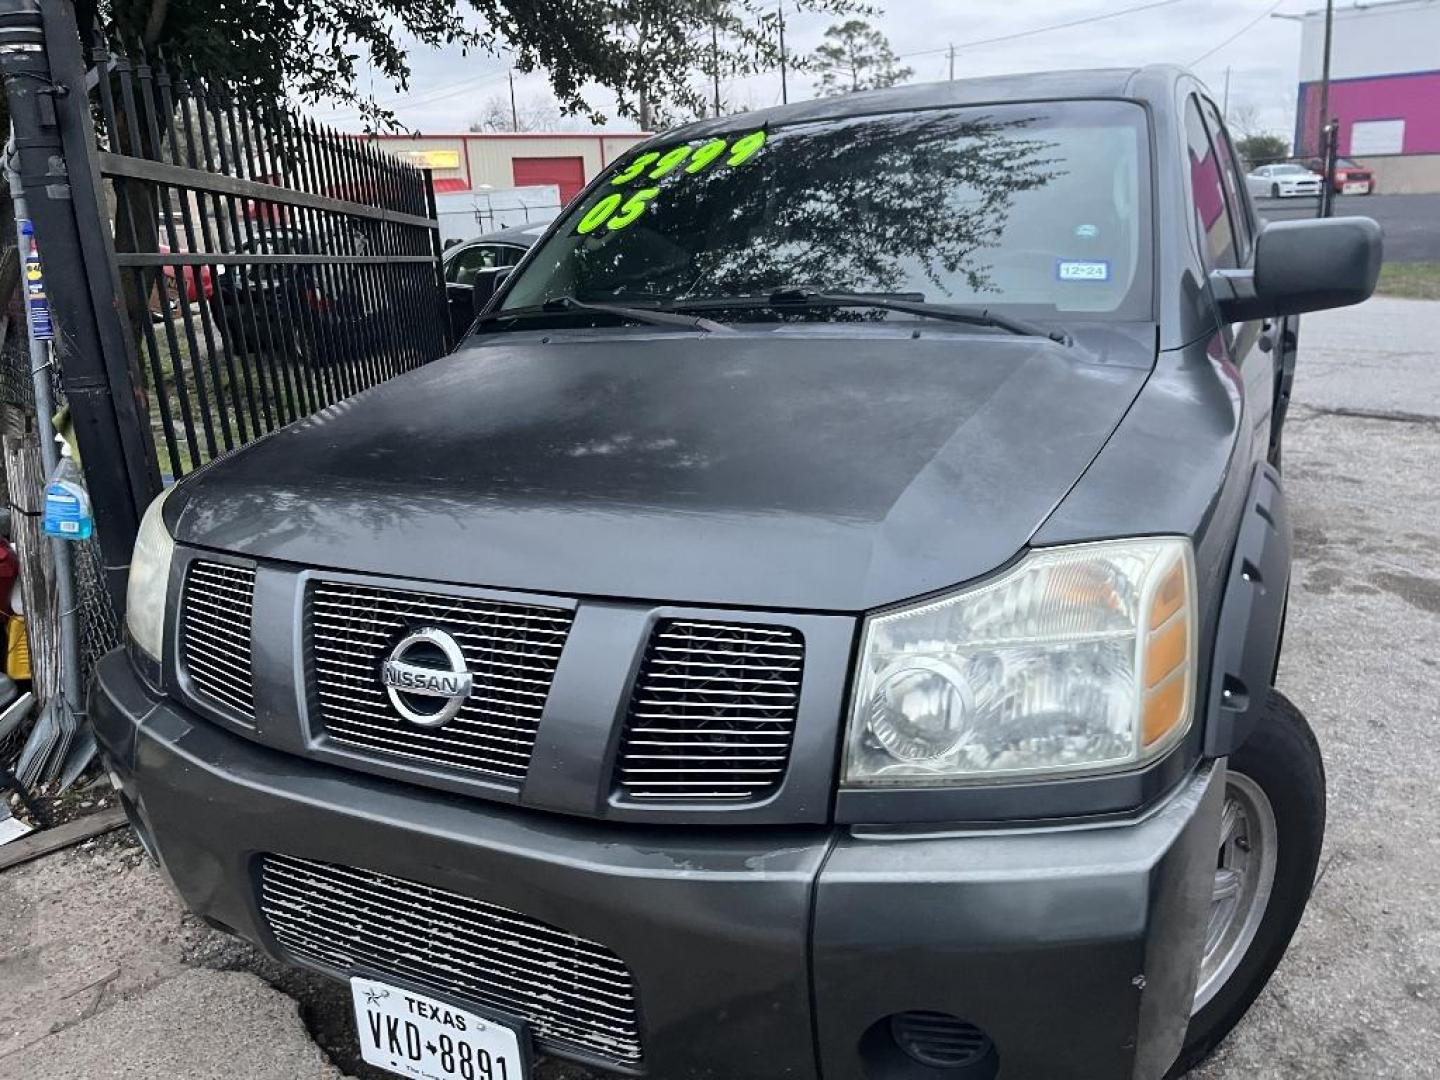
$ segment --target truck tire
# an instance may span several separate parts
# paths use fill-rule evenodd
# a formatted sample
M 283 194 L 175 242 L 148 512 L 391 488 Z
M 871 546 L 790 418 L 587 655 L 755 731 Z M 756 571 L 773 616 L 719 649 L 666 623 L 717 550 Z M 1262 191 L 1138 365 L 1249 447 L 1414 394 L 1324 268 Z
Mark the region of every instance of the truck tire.
M 1263 989 L 1284 954 L 1308 902 L 1320 854 L 1326 811 L 1324 766 L 1318 742 L 1302 713 L 1278 691 L 1270 690 L 1263 713 L 1252 735 L 1229 759 L 1214 900 L 1193 1012 L 1183 1048 L 1168 1077 L 1175 1080 L 1204 1059 L 1235 1026 Z

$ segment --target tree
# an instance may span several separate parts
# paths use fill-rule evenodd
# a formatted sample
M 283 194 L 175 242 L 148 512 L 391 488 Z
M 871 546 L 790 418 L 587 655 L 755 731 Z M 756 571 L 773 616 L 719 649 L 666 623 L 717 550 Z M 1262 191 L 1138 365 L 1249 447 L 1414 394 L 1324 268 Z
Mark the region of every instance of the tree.
M 233 0 L 77 0 L 82 27 L 98 16 L 131 43 L 164 50 L 167 56 L 259 96 L 295 95 L 302 103 L 329 101 L 357 107 L 371 126 L 395 126 L 393 111 L 377 105 L 368 83 L 361 89 L 360 73 L 368 67 L 379 87 L 409 88 L 409 50 L 452 46 L 512 58 L 516 70 L 546 72 L 561 110 L 599 122 L 603 117 L 580 93 L 589 85 L 615 93 L 619 112 L 649 127 L 666 115 L 702 112 L 708 97 L 693 76 L 711 71 L 729 77 L 777 67 L 780 57 L 774 0 L 600 0 L 537 5 L 531 0 L 282 0 L 271 3 L 238 3 Z M 810 11 L 838 15 L 870 11 L 861 0 L 786 0 L 791 13 Z
M 812 67 L 820 74 L 819 87 L 822 95 L 831 96 L 864 90 L 888 87 L 904 81 L 914 74 L 913 69 L 899 65 L 885 35 L 861 19 L 852 19 L 826 29 L 824 42 L 812 53 Z
M 635 117 L 646 131 L 680 117 L 703 116 L 713 109 L 718 82 L 778 68 L 784 58 L 793 68 L 805 68 L 807 57 L 782 57 L 780 28 L 782 14 L 776 0 L 609 0 L 599 6 L 600 15 L 615 40 L 616 56 L 627 74 L 620 96 L 620 114 Z M 869 14 L 873 10 L 861 0 L 784 0 L 790 15 L 811 12 L 838 16 L 857 12 Z
M 1260 133 L 1243 136 L 1236 141 L 1236 151 L 1250 167 L 1286 158 L 1289 154 L 1289 142 L 1281 136 L 1271 133 Z
M 565 122 L 558 105 L 552 98 L 532 96 L 519 103 L 513 110 L 508 96 L 497 94 L 487 99 L 483 104 L 479 113 L 469 126 L 471 132 L 505 132 L 514 131 L 527 132 L 560 130 Z

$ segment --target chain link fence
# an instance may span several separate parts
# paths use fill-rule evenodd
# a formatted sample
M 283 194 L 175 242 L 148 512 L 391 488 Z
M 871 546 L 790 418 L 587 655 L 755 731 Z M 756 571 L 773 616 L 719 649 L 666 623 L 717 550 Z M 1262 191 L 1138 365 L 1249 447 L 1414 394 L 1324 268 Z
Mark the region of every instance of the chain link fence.
M 121 642 L 120 622 L 103 582 L 101 553 L 97 541 L 93 538 L 71 544 L 75 574 L 83 678 L 87 681 L 96 660 Z M 10 435 L 35 429 L 35 402 L 24 318 L 13 308 L 0 355 L 0 413 L 6 417 L 6 429 Z M 58 364 L 52 367 L 50 375 L 57 408 L 64 408 L 65 398 Z M 8 477 L 0 477 L 8 493 Z

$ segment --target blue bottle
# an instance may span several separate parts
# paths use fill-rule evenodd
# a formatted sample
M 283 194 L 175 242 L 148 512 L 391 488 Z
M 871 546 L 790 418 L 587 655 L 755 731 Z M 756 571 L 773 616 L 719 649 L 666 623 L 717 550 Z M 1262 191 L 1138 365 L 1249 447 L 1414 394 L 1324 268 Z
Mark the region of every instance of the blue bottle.
M 68 447 L 63 447 L 61 458 L 45 490 L 43 521 L 43 533 L 69 540 L 86 540 L 93 535 L 93 514 L 81 471 L 68 454 Z

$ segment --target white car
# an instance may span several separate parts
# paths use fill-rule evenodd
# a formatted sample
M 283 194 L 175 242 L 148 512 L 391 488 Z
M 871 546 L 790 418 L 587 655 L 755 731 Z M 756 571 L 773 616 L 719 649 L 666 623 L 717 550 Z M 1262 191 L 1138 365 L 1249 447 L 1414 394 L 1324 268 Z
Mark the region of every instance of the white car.
M 1272 164 L 1254 169 L 1246 178 L 1247 187 L 1252 197 L 1264 197 L 1279 198 L 1303 196 L 1320 196 L 1323 183 L 1323 177 L 1301 165 L 1295 164 Z

